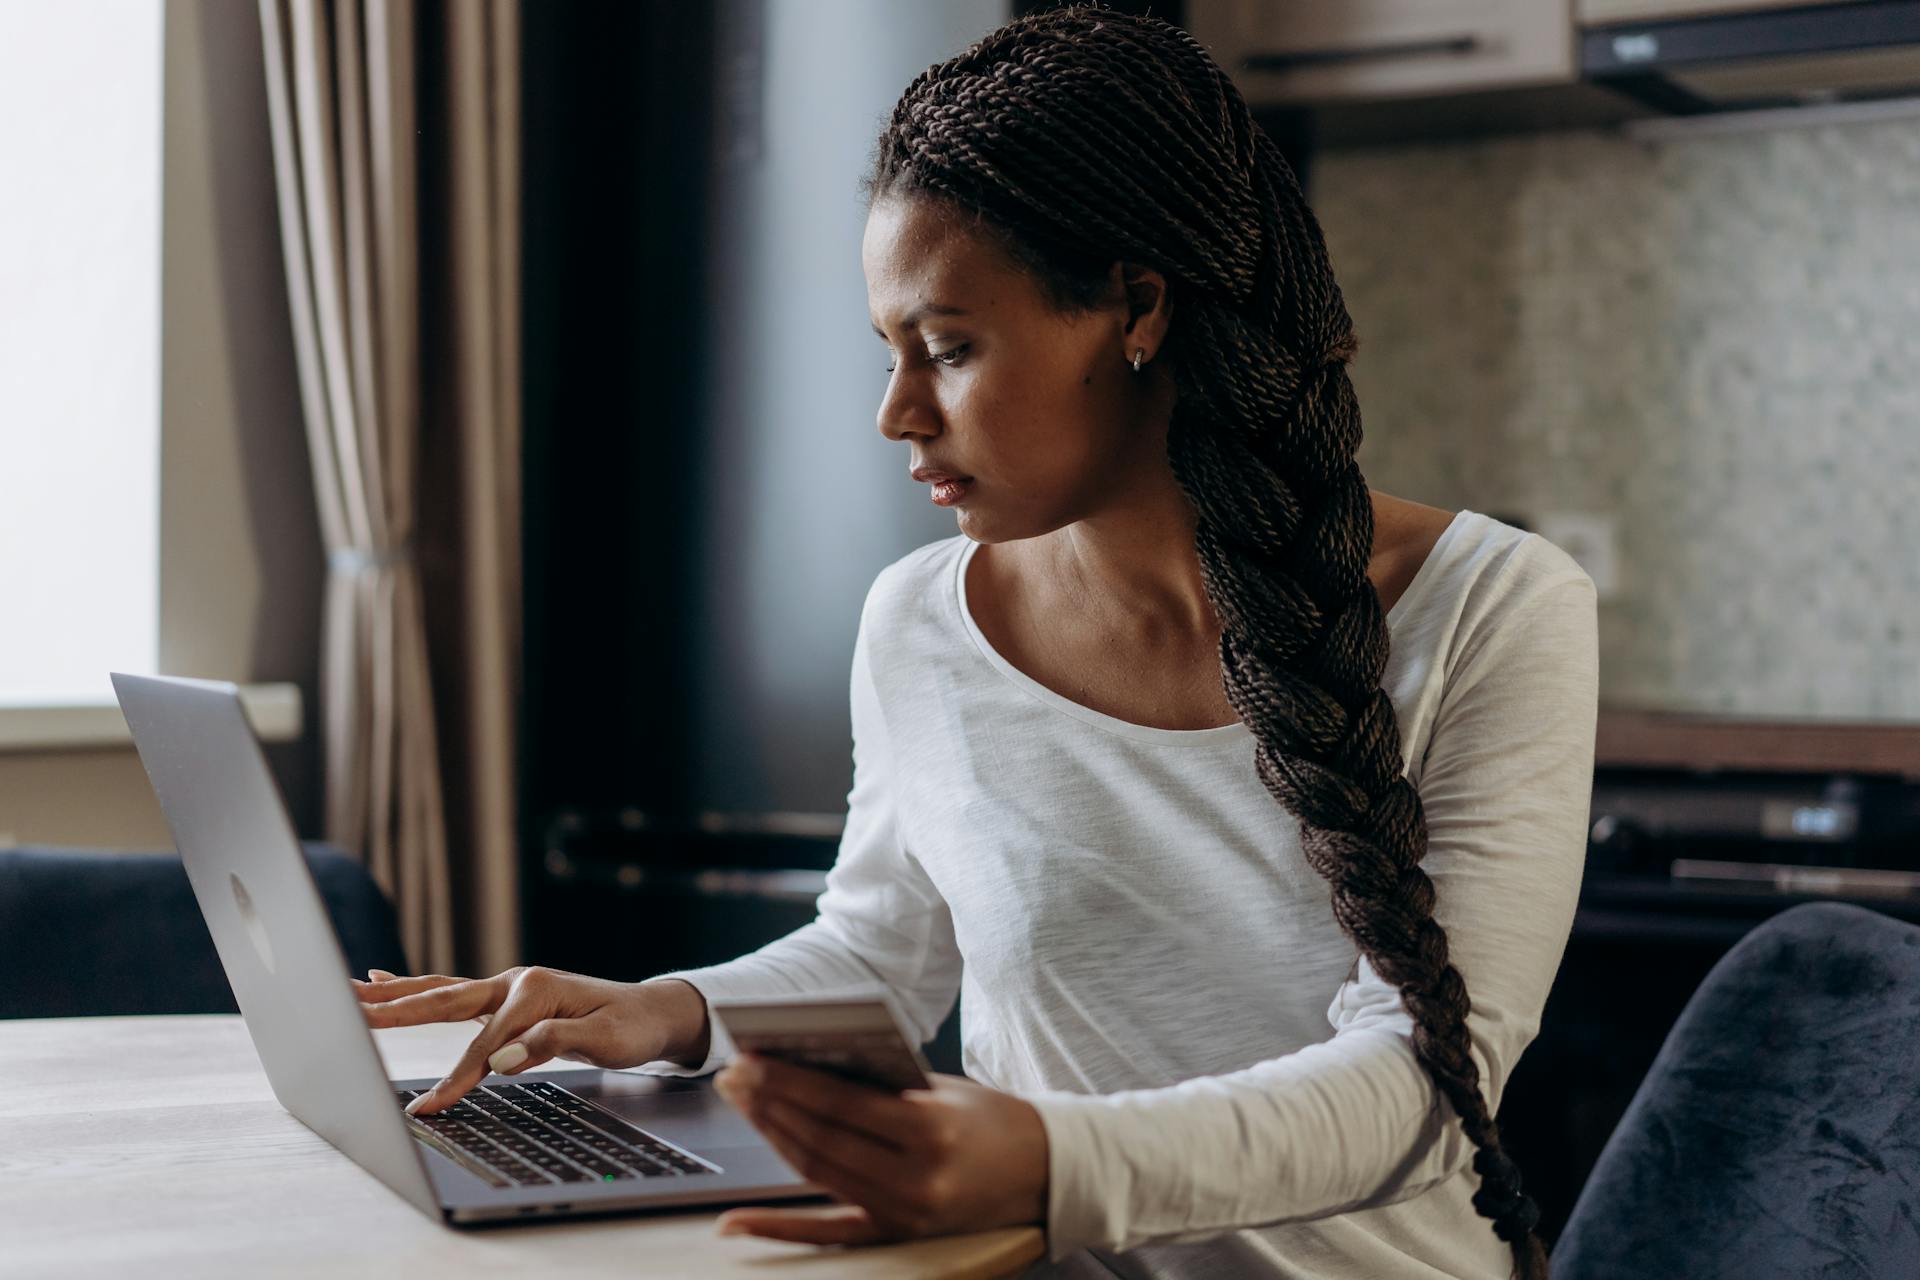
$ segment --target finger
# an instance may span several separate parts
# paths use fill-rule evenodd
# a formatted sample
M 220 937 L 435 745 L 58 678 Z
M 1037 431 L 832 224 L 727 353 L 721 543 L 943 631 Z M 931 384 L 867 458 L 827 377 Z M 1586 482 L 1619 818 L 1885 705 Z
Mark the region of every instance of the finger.
M 539 1067 L 556 1057 L 573 1054 L 592 1064 L 592 1059 L 582 1055 L 576 1045 L 585 1019 L 549 1018 L 537 1023 L 489 1054 L 486 1060 L 490 1071 L 505 1075 L 514 1075 Z
M 865 1210 L 856 1205 L 838 1204 L 816 1208 L 794 1209 L 751 1208 L 728 1210 L 716 1220 L 719 1235 L 751 1235 L 793 1242 L 823 1245 L 855 1245 L 879 1242 L 887 1237 Z
M 383 1002 L 362 1005 L 369 1027 L 409 1026 L 432 1022 L 469 1020 L 481 1013 L 494 1011 L 499 999 L 490 980 L 454 980 L 447 985 Z
M 546 1010 L 546 997 L 526 983 L 516 983 L 500 1003 L 495 1016 L 472 1041 L 448 1074 L 427 1091 L 410 1102 L 406 1109 L 410 1114 L 430 1114 L 452 1105 L 479 1083 L 489 1071 L 489 1059 L 534 1026 Z M 503 1057 L 505 1065 L 519 1065 Z
M 740 1090 L 749 1105 L 758 1096 L 778 1097 L 814 1114 L 860 1130 L 879 1143 L 897 1151 L 914 1144 L 927 1119 L 924 1107 L 902 1096 L 853 1082 L 826 1072 L 754 1054 L 742 1054 L 723 1072 L 732 1087 Z
M 384 1003 L 425 991 L 469 981 L 465 978 L 440 975 L 433 975 L 369 982 L 360 982 L 354 979 L 356 992 L 364 1003 Z
M 841 1199 L 866 1209 L 877 1221 L 898 1220 L 907 1209 L 896 1190 L 870 1177 L 862 1171 L 844 1167 L 813 1147 L 786 1126 L 792 1109 L 786 1109 L 786 1113 L 760 1114 L 749 1119 L 775 1149 L 802 1177 L 826 1189 Z
M 848 1127 L 832 1117 L 821 1117 L 776 1097 L 763 1102 L 763 1114 L 809 1151 L 843 1169 L 858 1172 L 897 1197 L 902 1186 L 911 1186 L 926 1173 L 927 1161 L 921 1156 L 908 1154 L 892 1143 L 881 1141 L 861 1129 Z

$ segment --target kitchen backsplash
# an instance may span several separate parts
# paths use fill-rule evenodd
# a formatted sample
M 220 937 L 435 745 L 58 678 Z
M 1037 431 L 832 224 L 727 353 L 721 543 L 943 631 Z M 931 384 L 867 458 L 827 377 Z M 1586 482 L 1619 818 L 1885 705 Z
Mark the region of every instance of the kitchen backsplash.
M 1361 344 L 1351 370 L 1364 419 L 1361 466 L 1374 487 L 1432 505 L 1533 520 L 1555 511 L 1613 516 L 1618 590 L 1600 605 L 1603 706 L 1821 720 L 1920 720 L 1920 120 L 1646 141 L 1595 131 L 1316 154 L 1309 193 Z

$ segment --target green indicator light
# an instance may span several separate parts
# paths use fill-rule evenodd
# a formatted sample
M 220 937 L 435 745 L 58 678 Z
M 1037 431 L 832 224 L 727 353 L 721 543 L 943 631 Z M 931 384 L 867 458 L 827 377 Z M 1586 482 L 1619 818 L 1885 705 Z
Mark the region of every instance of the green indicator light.
M 610 1181 L 615 1180 L 614 1175 L 603 1175 L 604 1180 Z

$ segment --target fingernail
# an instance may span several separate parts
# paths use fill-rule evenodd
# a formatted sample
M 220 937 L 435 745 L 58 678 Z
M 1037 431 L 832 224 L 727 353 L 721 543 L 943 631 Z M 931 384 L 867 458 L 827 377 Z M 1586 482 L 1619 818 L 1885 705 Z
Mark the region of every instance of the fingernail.
M 490 1068 L 497 1073 L 505 1073 L 520 1065 L 529 1057 L 529 1051 L 523 1043 L 515 1042 L 496 1051 L 488 1060 Z
M 390 980 L 396 976 L 391 972 L 371 967 L 368 971 L 369 978 L 377 981 Z
M 425 1102 L 427 1095 L 423 1093 L 412 1100 L 406 1105 L 405 1110 L 407 1114 L 412 1115 L 416 1114 L 419 1107 Z

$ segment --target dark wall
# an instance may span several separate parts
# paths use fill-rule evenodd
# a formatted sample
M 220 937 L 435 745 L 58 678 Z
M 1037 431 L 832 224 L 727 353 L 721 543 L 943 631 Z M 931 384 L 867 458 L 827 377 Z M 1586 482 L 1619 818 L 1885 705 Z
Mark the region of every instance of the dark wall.
M 790 866 L 830 864 L 852 774 L 847 677 L 862 600 L 876 573 L 894 558 L 956 529 L 907 476 L 907 448 L 880 437 L 873 418 L 885 385 L 885 349 L 869 330 L 859 249 L 865 214 L 858 187 L 884 114 L 914 74 L 1006 20 L 1006 0 L 951 0 L 935 6 L 859 0 L 819 6 L 750 0 L 678 6 L 649 2 L 524 6 L 525 425 L 525 669 L 521 785 L 527 876 L 527 952 L 532 961 L 607 973 L 655 970 L 693 958 L 649 949 L 667 935 L 638 925 L 678 908 L 650 893 L 624 902 L 607 894 L 609 866 L 760 865 L 772 846 L 673 821 L 705 813 L 818 815 L 777 854 Z M 737 911 L 742 930 L 730 955 L 757 943 Z
M 522 807 L 535 823 L 556 804 L 673 806 L 686 794 L 687 632 L 676 624 L 696 586 L 690 579 L 699 521 L 688 479 L 699 470 L 702 328 L 698 325 L 704 246 L 713 7 L 646 0 L 524 5 L 525 665 Z
M 873 420 L 885 383 L 885 350 L 869 331 L 859 247 L 865 215 L 858 187 L 884 114 L 914 74 L 1006 20 L 1006 0 L 955 0 L 930 7 L 863 0 L 816 6 L 729 0 L 721 5 L 527 5 L 525 43 L 527 662 L 524 794 L 531 823 L 560 810 L 614 805 L 654 812 L 842 812 L 852 777 L 846 683 L 860 606 L 877 571 L 916 546 L 955 533 L 953 520 L 907 479 L 907 447 L 881 438 Z

